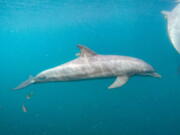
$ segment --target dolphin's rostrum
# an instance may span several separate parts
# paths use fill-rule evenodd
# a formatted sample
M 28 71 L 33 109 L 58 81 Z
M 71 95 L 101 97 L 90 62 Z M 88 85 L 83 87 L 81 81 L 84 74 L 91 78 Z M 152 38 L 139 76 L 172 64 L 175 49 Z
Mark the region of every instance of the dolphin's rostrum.
M 157 77 L 159 78 L 161 76 L 157 73 L 156 73 L 152 66 L 148 64 L 142 60 L 135 58 L 126 56 L 110 55 L 101 55 L 96 53 L 90 49 L 84 46 L 80 45 L 77 46 L 80 50 L 79 57 L 71 61 L 56 67 L 43 71 L 36 76 L 35 77 L 31 77 L 26 81 L 21 84 L 17 87 L 14 89 L 21 89 L 31 84 L 46 82 L 68 81 L 87 79 L 99 78 L 112 77 L 117 77 L 113 84 L 112 84 L 107 88 L 115 88 L 120 87 L 126 83 L 129 79 L 131 76 L 139 75 Z

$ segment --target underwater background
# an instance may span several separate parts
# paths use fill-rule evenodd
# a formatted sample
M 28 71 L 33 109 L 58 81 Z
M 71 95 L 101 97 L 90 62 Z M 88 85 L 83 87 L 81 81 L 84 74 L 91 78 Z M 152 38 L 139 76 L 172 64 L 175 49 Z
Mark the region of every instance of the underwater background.
M 166 21 L 164 17 L 161 13 L 162 10 L 170 10 L 177 4 L 171 0 L 0 0 L 0 106 L 0 135 L 180 135 L 180 57 L 171 44 L 167 34 Z M 100 54 L 110 54 L 125 55 L 140 58 L 151 64 L 162 76 L 161 80 L 149 77 L 133 77 L 127 84 L 120 88 L 109 90 L 107 88 L 116 78 L 68 82 L 51 83 L 32 85 L 22 90 L 14 91 L 13 89 L 23 81 L 27 79 L 29 75 L 35 75 L 41 71 L 64 63 L 75 58 L 75 54 L 79 51 L 76 44 L 83 44 Z M 30 101 L 25 97 L 30 93 L 34 93 Z M 23 112 L 23 104 L 26 108 L 28 112 Z

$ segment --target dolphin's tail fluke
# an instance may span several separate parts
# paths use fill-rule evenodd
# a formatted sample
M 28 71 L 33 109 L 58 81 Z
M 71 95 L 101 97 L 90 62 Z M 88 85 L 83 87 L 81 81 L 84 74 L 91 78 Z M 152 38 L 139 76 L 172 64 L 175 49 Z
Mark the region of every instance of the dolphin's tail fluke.
M 32 76 L 30 76 L 28 80 L 25 81 L 15 88 L 14 89 L 14 90 L 18 90 L 26 87 L 33 83 L 34 83 L 34 77 Z

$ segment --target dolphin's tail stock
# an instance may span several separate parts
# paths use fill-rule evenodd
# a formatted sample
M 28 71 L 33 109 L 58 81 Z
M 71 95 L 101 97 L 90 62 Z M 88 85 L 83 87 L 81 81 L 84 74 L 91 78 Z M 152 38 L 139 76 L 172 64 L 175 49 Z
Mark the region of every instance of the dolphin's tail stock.
M 32 77 L 31 75 L 28 80 L 25 81 L 15 88 L 13 89 L 16 90 L 21 89 L 26 87 L 35 82 L 34 79 L 33 75 Z

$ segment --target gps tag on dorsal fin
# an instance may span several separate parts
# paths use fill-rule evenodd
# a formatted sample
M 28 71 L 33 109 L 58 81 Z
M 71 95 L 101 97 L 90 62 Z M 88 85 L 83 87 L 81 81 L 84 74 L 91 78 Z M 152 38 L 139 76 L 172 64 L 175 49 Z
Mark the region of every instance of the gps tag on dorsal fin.
M 118 76 L 114 82 L 113 81 L 113 85 L 112 83 L 108 88 L 110 89 L 120 87 L 124 85 L 126 82 L 127 84 L 127 82 L 129 78 L 128 76 Z

